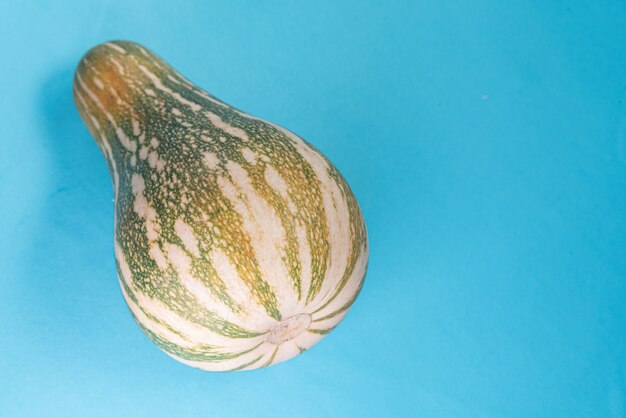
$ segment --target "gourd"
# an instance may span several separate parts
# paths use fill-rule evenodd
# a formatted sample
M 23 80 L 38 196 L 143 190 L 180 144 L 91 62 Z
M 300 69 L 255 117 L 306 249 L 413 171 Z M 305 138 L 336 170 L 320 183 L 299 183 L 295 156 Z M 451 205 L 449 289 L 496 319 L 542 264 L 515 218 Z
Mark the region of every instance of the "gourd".
M 310 348 L 341 321 L 361 290 L 368 262 L 368 245 L 366 229 L 358 203 L 342 175 L 319 151 L 290 131 L 237 110 L 191 83 L 156 55 L 140 45 L 125 41 L 114 41 L 92 48 L 80 61 L 74 79 L 74 100 L 81 116 L 105 158 L 115 187 L 114 251 L 121 290 L 136 323 L 154 343 L 168 355 L 188 365 L 210 371 L 254 369 L 287 360 Z

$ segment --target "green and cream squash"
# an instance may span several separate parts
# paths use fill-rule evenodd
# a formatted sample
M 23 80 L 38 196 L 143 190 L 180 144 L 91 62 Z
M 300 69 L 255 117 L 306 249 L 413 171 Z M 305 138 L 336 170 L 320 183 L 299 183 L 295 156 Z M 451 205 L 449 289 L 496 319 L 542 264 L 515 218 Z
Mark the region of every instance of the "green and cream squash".
M 213 371 L 255 369 L 290 359 L 317 343 L 339 323 L 354 302 L 362 286 L 369 256 L 365 224 L 355 197 L 341 174 L 318 150 L 288 130 L 239 111 L 194 85 L 153 53 L 134 42 L 116 41 L 96 46 L 82 58 L 74 79 L 74 98 L 80 113 L 107 161 L 115 190 L 115 226 L 114 249 L 122 293 L 135 319 L 147 336 L 168 355 L 192 367 Z

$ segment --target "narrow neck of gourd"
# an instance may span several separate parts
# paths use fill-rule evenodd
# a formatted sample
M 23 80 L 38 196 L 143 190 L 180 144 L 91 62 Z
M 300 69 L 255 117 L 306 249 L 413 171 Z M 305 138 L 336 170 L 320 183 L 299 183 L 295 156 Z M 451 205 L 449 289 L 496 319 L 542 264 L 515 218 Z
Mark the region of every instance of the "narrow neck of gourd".
M 143 125 L 147 118 L 143 115 L 146 94 L 156 94 L 147 85 L 159 84 L 173 70 L 155 55 L 138 45 L 130 42 L 117 41 L 100 45 L 87 52 L 78 65 L 74 80 L 74 98 L 80 114 L 99 146 L 106 160 L 114 182 L 116 178 L 136 166 L 141 158 L 156 167 L 165 164 L 155 151 L 159 145 L 157 138 L 148 138 Z

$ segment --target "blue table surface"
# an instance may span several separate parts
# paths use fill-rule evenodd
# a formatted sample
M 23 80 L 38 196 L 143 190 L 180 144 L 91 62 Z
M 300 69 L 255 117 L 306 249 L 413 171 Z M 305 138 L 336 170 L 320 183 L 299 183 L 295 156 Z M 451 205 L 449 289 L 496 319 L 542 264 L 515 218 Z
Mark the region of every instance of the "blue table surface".
M 626 2 L 622 1 L 320 1 L 69 1 L 3 1 L 0 13 L 0 417 L 625 417 L 626 407 Z M 117 283 L 112 245 L 113 212 L 111 183 L 104 160 L 73 106 L 71 91 L 73 70 L 84 51 L 110 39 L 134 39 L 157 52 L 193 81 L 229 104 L 293 130 L 320 148 L 343 172 L 359 200 L 367 222 L 371 247 L 370 267 L 363 292 L 342 324 L 320 344 L 294 360 L 260 371 L 224 374 L 198 371 L 168 359 L 141 333 L 128 311 Z

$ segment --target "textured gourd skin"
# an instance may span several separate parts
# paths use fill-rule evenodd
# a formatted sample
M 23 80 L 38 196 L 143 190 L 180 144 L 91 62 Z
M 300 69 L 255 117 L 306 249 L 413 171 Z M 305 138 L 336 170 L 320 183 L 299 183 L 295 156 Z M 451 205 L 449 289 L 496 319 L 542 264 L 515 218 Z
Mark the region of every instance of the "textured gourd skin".
M 81 60 L 74 79 L 74 98 L 81 116 L 104 155 L 112 176 L 115 193 L 115 253 L 121 290 L 137 323 L 155 344 L 172 357 L 191 366 L 214 371 L 252 369 L 284 361 L 308 349 L 336 326 L 360 293 L 367 266 L 368 248 L 365 224 L 354 195 L 337 169 L 313 147 L 287 130 L 238 111 L 192 84 L 152 52 L 132 42 L 114 41 L 93 48 Z

